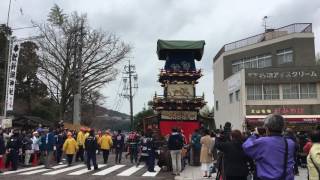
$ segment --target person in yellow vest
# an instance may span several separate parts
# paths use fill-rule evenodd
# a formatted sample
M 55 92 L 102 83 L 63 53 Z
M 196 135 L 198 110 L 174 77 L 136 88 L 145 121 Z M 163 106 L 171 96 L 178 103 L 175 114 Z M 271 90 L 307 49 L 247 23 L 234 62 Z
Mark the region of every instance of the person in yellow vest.
M 67 156 L 68 166 L 71 166 L 74 154 L 78 151 L 78 145 L 76 141 L 72 136 L 72 133 L 70 132 L 67 133 L 67 138 L 64 143 L 63 146 L 63 151 Z
M 101 130 L 99 130 L 97 135 L 96 136 L 97 141 L 98 145 L 98 153 L 96 154 L 100 155 L 101 149 L 101 142 L 102 134 Z
M 110 150 L 113 144 L 112 137 L 111 138 L 111 133 L 107 130 L 105 134 L 101 137 L 100 144 L 101 149 L 103 154 L 104 164 L 107 164 Z
M 84 161 L 84 145 L 86 137 L 85 136 L 85 130 L 86 130 L 85 128 L 81 128 L 77 135 L 77 144 L 79 148 L 79 149 L 76 155 L 76 162 L 80 161 L 79 160 L 79 157 L 81 161 Z

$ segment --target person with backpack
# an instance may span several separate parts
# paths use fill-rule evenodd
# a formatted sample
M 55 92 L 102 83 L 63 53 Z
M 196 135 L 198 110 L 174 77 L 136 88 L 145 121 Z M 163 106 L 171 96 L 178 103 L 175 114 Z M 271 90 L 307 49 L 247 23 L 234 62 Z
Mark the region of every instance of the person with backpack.
M 127 142 L 128 146 L 128 152 L 130 156 L 130 159 L 131 163 L 135 163 L 133 162 L 134 160 L 136 164 L 137 163 L 138 157 L 138 147 L 139 139 L 137 134 L 134 130 L 133 132 L 130 132 L 128 138 Z
M 256 178 L 262 180 L 266 179 L 285 180 L 294 180 L 294 163 L 295 143 L 290 139 L 288 139 L 282 136 L 282 133 L 284 129 L 285 121 L 281 115 L 271 114 L 266 117 L 264 121 L 264 127 L 266 128 L 266 132 L 267 136 L 263 137 L 259 137 L 259 133 L 257 132 L 253 134 L 246 140 L 242 146 L 243 150 L 249 157 L 253 159 L 256 165 Z
M 85 146 L 86 157 L 86 161 L 88 170 L 91 170 L 91 162 L 89 161 L 92 161 L 94 168 L 94 170 L 98 170 L 98 166 L 96 160 L 96 152 L 98 149 L 98 144 L 97 140 L 95 136 L 94 129 L 91 129 L 88 136 L 85 141 L 84 148 Z
M 320 178 L 320 156 L 319 158 L 320 150 L 320 132 L 319 130 L 315 130 L 310 133 L 310 138 L 313 144 L 309 152 L 309 155 L 307 156 L 307 160 L 308 174 L 309 180 L 319 180 Z
M 115 144 L 114 142 L 115 147 L 115 151 L 116 155 L 115 157 L 115 161 L 116 165 L 118 163 L 120 164 L 121 162 L 122 154 L 124 147 L 124 136 L 121 132 L 121 130 L 118 130 L 118 133 L 115 139 Z
M 198 129 L 197 128 L 193 134 L 192 133 L 191 141 L 192 155 L 193 163 L 192 165 L 196 166 L 200 166 L 200 156 L 201 144 L 200 142 L 201 136 Z
M 181 151 L 183 147 L 183 138 L 176 128 L 173 128 L 172 131 L 171 135 L 169 136 L 168 143 L 168 148 L 170 151 L 172 163 L 173 174 L 178 176 L 180 175 L 181 167 Z

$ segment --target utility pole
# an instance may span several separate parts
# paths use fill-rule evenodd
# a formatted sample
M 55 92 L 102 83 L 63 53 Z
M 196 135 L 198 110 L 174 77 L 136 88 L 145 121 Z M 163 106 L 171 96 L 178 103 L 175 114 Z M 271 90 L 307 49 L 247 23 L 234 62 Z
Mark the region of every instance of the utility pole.
M 133 100 L 134 94 L 133 89 L 137 90 L 138 88 L 138 84 L 137 82 L 138 78 L 137 74 L 135 70 L 135 65 L 131 65 L 130 61 L 129 59 L 128 65 L 125 65 L 124 70 L 124 72 L 122 72 L 126 75 L 123 78 L 124 83 L 125 83 L 124 87 L 124 91 L 125 93 L 120 95 L 122 96 L 129 99 L 130 107 L 130 128 L 131 132 L 134 128 L 133 121 Z M 129 83 L 129 85 L 126 84 Z M 133 81 L 132 79 L 133 77 Z M 132 84 L 133 83 L 135 84 Z
M 85 21 L 81 20 L 80 34 L 78 35 L 78 29 L 76 29 L 75 36 L 75 60 L 77 60 L 77 66 L 76 79 L 75 77 L 76 83 L 74 87 L 75 92 L 74 96 L 74 100 L 73 119 L 73 124 L 80 124 L 81 122 L 81 91 L 82 71 L 82 52 L 84 33 L 84 22 Z M 78 45 L 78 40 L 80 40 L 80 42 Z

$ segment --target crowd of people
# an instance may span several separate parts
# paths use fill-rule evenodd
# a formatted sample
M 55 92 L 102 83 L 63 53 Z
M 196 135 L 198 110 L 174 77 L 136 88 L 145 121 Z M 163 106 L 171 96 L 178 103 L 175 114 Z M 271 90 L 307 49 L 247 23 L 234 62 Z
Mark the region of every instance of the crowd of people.
M 320 180 L 320 130 L 317 129 L 307 133 L 299 132 L 295 133 L 291 128 L 285 128 L 285 119 L 280 115 L 271 114 L 265 119 L 263 127 L 256 128 L 252 131 L 242 132 L 236 129 L 232 130 L 232 124 L 227 122 L 222 130 L 210 131 L 206 129 L 196 130 L 189 139 L 189 156 L 192 160 L 191 165 L 197 166 L 201 166 L 204 178 L 210 178 L 212 173 L 216 173 L 216 180 L 245 180 L 249 179 L 258 180 L 293 180 L 295 176 L 299 174 L 299 166 L 302 168 L 308 168 L 308 176 L 309 180 Z M 184 145 L 183 134 L 179 133 L 177 129 L 173 129 L 168 141 L 168 145 L 171 155 L 173 174 L 179 175 L 182 170 L 181 164 L 185 161 L 181 156 Z
M 81 161 L 87 165 L 88 170 L 91 170 L 91 162 L 95 171 L 98 169 L 97 160 L 97 155 L 102 154 L 103 163 L 107 164 L 109 159 L 109 154 L 114 151 L 115 154 L 115 163 L 121 163 L 123 154 L 124 151 L 126 159 L 130 156 L 131 163 L 134 163 L 138 166 L 141 162 L 145 162 L 148 166 L 149 171 L 154 172 L 155 156 L 155 146 L 151 133 L 147 133 L 144 137 L 144 133 L 131 132 L 126 135 L 119 130 L 112 133 L 110 129 L 103 132 L 99 130 L 96 134 L 94 129 L 86 128 L 82 128 L 78 131 L 65 128 L 62 126 L 55 129 L 42 127 L 41 125 L 36 129 L 30 130 L 8 129 L 0 129 L 0 168 L 2 163 L 5 167 L 3 168 L 14 171 L 18 169 L 18 166 L 36 166 L 42 164 L 46 168 L 51 169 L 53 164 L 63 164 L 64 160 L 70 167 L 74 161 L 78 162 Z
M 180 175 L 187 163 L 193 166 L 200 166 L 205 178 L 212 178 L 212 173 L 216 173 L 217 180 L 246 180 L 250 178 L 256 180 L 293 180 L 295 175 L 299 174 L 299 167 L 308 168 L 308 179 L 313 180 L 320 180 L 320 130 L 315 130 L 308 133 L 296 132 L 289 128 L 285 129 L 285 119 L 280 115 L 270 115 L 265 119 L 263 128 L 255 128 L 254 131 L 242 132 L 236 129 L 232 129 L 231 123 L 226 123 L 223 129 L 212 131 L 203 128 L 196 130 L 190 137 L 186 138 L 182 130 L 178 128 L 173 128 L 171 134 L 167 135 L 163 145 L 167 147 L 167 151 L 159 151 L 160 147 L 156 142 L 151 130 L 139 133 L 134 131 L 124 134 L 120 129 L 116 132 L 107 131 L 98 131 L 88 128 L 82 128 L 78 131 L 67 129 L 62 126 L 55 129 L 39 127 L 33 130 L 0 129 L 0 165 L 4 162 L 6 169 L 17 170 L 18 166 L 35 166 L 41 164 L 50 169 L 54 163 L 62 165 L 64 160 L 70 167 L 75 159 L 76 163 L 80 161 L 87 165 L 89 171 L 93 165 L 94 170 L 98 170 L 97 155 L 102 154 L 103 163 L 108 164 L 110 152 L 115 154 L 114 164 L 120 164 L 123 156 L 138 167 L 143 161 L 150 172 L 155 172 L 155 166 L 156 158 L 160 158 L 157 165 L 170 167 L 174 175 Z M 162 155 L 167 155 L 163 158 L 166 163 L 161 163 Z

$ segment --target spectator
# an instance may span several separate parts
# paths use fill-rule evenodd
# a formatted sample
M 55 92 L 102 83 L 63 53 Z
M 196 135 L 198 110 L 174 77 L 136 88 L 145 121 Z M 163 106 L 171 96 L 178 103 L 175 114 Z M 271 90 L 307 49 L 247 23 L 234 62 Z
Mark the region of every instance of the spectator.
M 77 150 L 78 150 L 78 146 L 76 141 L 75 140 L 72 136 L 72 133 L 70 132 L 67 133 L 67 138 L 64 143 L 63 146 L 63 152 L 66 154 L 68 162 L 68 166 L 71 166 L 74 154 L 76 154 Z
M 108 163 L 108 159 L 111 147 L 112 147 L 113 143 L 112 138 L 109 131 L 105 131 L 107 132 L 101 137 L 100 142 L 100 147 L 102 151 L 104 162 L 104 164 L 107 164 Z
M 65 141 L 64 137 L 63 132 L 62 130 L 58 129 L 56 136 L 55 134 L 56 148 L 56 160 L 58 164 L 64 164 L 61 161 L 63 149 L 63 146 Z M 72 137 L 72 134 L 70 131 L 71 135 Z
M 192 153 L 193 165 L 195 166 L 199 166 L 200 164 L 200 156 L 201 144 L 200 142 L 201 136 L 198 129 L 197 128 L 193 134 L 192 133 L 191 142 Z
M 280 115 L 276 115 L 270 114 L 264 121 L 264 127 L 266 128 L 266 132 L 267 136 L 258 138 L 258 134 L 254 134 L 248 138 L 242 146 L 245 153 L 255 161 L 256 165 L 256 171 L 258 179 L 277 179 L 294 180 L 294 160 L 295 144 L 291 139 L 287 139 L 282 136 L 282 133 L 284 129 L 284 118 Z
M 48 128 L 44 129 L 44 136 L 41 137 L 41 144 L 43 149 L 42 150 L 45 156 L 44 162 L 45 166 L 45 168 L 50 169 L 51 169 L 51 162 L 53 155 L 53 154 L 55 143 L 54 135 L 52 134 L 51 129 L 46 129 Z
M 183 145 L 183 138 L 180 133 L 179 134 L 176 128 L 173 128 L 172 131 L 171 135 L 169 136 L 168 143 L 168 148 L 170 151 L 172 162 L 173 174 L 176 175 L 180 175 L 181 167 L 181 152 Z
M 147 141 L 147 153 L 148 151 L 147 167 L 149 172 L 155 172 L 154 168 L 155 166 L 155 146 L 154 139 L 152 137 L 152 132 L 153 131 L 149 130 L 146 135 L 148 140 Z
M 319 180 L 320 178 L 320 156 L 319 158 L 320 150 L 320 131 L 318 130 L 316 130 L 311 132 L 310 137 L 313 144 L 310 150 L 309 154 L 307 158 L 307 163 L 309 176 L 309 180 Z
M 81 128 L 77 135 L 77 142 L 79 149 L 79 150 L 76 155 L 76 160 L 75 160 L 76 162 L 79 161 L 79 157 L 81 161 L 84 161 L 84 149 L 85 137 L 86 139 L 85 134 L 85 130 L 86 130 L 85 128 Z
M 291 128 L 286 128 L 285 133 L 285 137 L 292 140 L 295 144 L 295 149 L 294 158 L 295 162 L 294 167 L 294 173 L 295 175 L 299 175 L 298 162 L 298 161 L 299 145 L 298 140 L 295 134 L 293 129 Z
M 22 141 L 23 147 L 24 145 L 25 155 L 24 164 L 25 166 L 29 166 L 30 159 L 32 152 L 33 154 L 32 147 L 33 142 L 30 135 L 28 134 L 26 134 L 23 139 Z
M 3 129 L 0 129 L 0 158 L 1 168 L 4 161 L 4 155 L 6 151 L 5 146 L 5 144 L 3 134 Z M 2 173 L 1 170 L 0 173 Z
M 8 153 L 5 165 L 6 167 L 7 168 L 8 168 L 10 163 L 13 171 L 17 170 L 18 166 L 18 162 L 19 152 L 20 154 L 22 153 L 21 144 L 22 144 L 20 140 L 19 139 L 19 134 L 17 130 L 15 130 L 14 129 L 13 134 L 8 141 L 6 147 Z
M 204 171 L 204 177 L 211 177 L 210 168 L 212 165 L 213 160 L 212 155 L 212 148 L 213 142 L 208 129 L 205 129 L 204 131 L 204 135 L 201 139 L 200 142 L 202 146 L 201 147 L 200 157 L 201 167 L 202 171 Z
M 86 138 L 85 143 L 86 158 L 87 166 L 88 170 L 91 170 L 91 161 L 90 163 L 91 159 L 94 167 L 94 170 L 98 170 L 98 166 L 96 160 L 96 152 L 98 148 L 98 145 L 97 140 L 95 136 L 94 129 L 91 129 L 88 137 Z
M 120 164 L 121 162 L 122 154 L 124 147 L 124 136 L 125 135 L 121 134 L 121 130 L 118 130 L 118 134 L 117 135 L 114 143 L 115 145 L 115 152 L 116 154 L 115 159 L 115 163 L 119 163 Z
M 34 133 L 33 131 L 32 143 L 33 157 L 33 161 L 38 161 L 38 160 L 40 156 L 39 146 L 40 142 L 39 135 L 37 131 L 35 131 Z
M 223 142 L 219 141 L 219 138 L 216 138 L 216 140 L 215 147 L 222 152 L 223 152 L 223 162 L 224 176 L 226 180 L 246 180 L 248 175 L 248 168 L 247 164 L 249 160 L 249 159 L 245 154 L 243 151 L 242 147 L 243 139 L 241 132 L 238 130 L 232 130 L 230 134 L 230 140 L 232 141 Z

